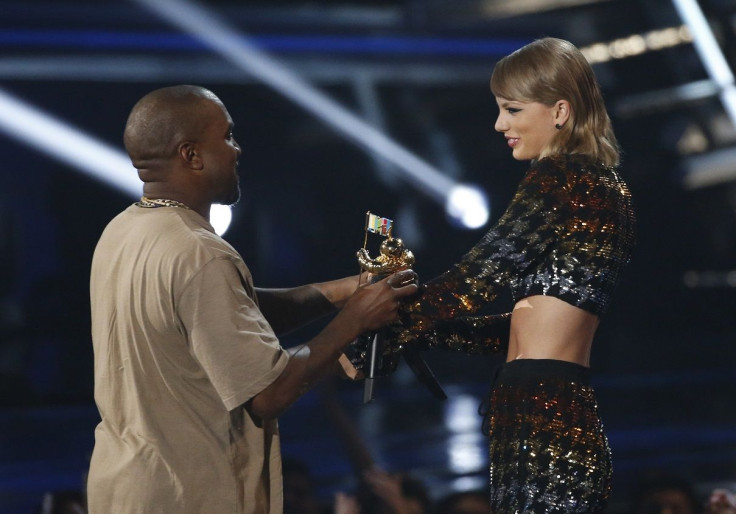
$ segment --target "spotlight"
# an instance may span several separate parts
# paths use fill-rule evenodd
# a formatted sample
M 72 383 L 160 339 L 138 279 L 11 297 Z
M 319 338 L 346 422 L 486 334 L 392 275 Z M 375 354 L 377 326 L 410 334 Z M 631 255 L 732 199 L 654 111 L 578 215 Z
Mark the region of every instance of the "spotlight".
M 451 218 L 462 226 L 469 229 L 474 229 L 482 227 L 489 220 L 489 209 L 488 202 L 484 193 L 475 186 L 459 184 L 452 187 L 448 194 L 445 207 L 448 214 Z
M 232 211 L 229 206 L 218 204 L 212 204 L 210 212 L 210 222 L 218 235 L 223 235 L 228 229 L 232 219 Z

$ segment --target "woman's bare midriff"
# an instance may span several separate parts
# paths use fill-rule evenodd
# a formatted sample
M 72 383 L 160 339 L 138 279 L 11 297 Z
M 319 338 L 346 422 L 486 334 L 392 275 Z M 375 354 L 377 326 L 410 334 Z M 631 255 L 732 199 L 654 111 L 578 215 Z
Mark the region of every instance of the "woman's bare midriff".
M 589 367 L 592 340 L 599 323 L 598 316 L 553 297 L 537 295 L 525 298 L 516 303 L 512 312 L 509 348 L 507 361 L 518 359 L 554 359 L 572 362 Z

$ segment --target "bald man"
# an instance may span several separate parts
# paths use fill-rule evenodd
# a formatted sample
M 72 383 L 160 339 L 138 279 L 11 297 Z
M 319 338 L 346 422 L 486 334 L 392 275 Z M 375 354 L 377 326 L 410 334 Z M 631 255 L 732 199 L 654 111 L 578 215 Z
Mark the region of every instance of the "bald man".
M 95 398 L 100 414 L 88 479 L 88 498 L 90 514 L 133 513 L 282 513 L 281 462 L 276 418 L 334 366 L 343 348 L 358 335 L 395 320 L 399 299 L 416 292 L 412 271 L 401 272 L 375 284 L 358 288 L 358 276 L 282 290 L 256 289 L 241 255 L 212 230 L 208 217 L 212 203 L 233 204 L 240 196 L 237 166 L 241 150 L 233 136 L 233 122 L 222 102 L 211 91 L 195 86 L 175 86 L 150 92 L 133 107 L 125 128 L 124 144 L 143 184 L 143 198 L 114 218 L 104 230 L 94 253 L 90 283 L 95 371 Z M 280 346 L 277 335 L 339 308 L 331 322 L 312 340 L 288 351 Z

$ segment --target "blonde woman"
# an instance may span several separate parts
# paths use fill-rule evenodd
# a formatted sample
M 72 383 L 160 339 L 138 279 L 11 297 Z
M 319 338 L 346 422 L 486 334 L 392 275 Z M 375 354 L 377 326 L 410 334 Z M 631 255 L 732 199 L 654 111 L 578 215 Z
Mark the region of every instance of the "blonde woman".
M 423 285 L 421 297 L 403 307 L 403 328 L 395 331 L 392 349 L 414 344 L 477 353 L 506 352 L 506 360 L 495 376 L 489 406 L 491 511 L 495 514 L 528 512 L 591 513 L 604 511 L 611 488 L 610 450 L 598 414 L 595 396 L 590 384 L 590 355 L 594 335 L 632 251 L 634 239 L 634 218 L 629 190 L 617 170 L 619 159 L 618 146 L 593 71 L 578 49 L 565 40 L 546 38 L 531 43 L 501 60 L 494 69 L 490 85 L 500 111 L 494 129 L 503 134 L 515 159 L 532 161 L 511 203 L 496 225 L 449 271 Z M 494 299 L 502 287 L 510 290 L 515 303 L 510 313 L 478 316 L 480 309 Z

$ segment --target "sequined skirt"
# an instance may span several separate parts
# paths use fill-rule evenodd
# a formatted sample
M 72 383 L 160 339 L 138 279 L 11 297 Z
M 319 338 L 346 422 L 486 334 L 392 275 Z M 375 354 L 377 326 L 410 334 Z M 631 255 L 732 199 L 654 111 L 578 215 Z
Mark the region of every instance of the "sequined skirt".
M 611 467 L 610 450 L 599 416 L 594 392 L 590 385 L 590 369 L 573 363 L 555 360 L 513 360 L 503 365 L 499 372 L 491 395 L 489 424 L 490 446 L 490 477 L 492 514 L 543 513 L 597 513 L 605 510 L 611 487 Z

